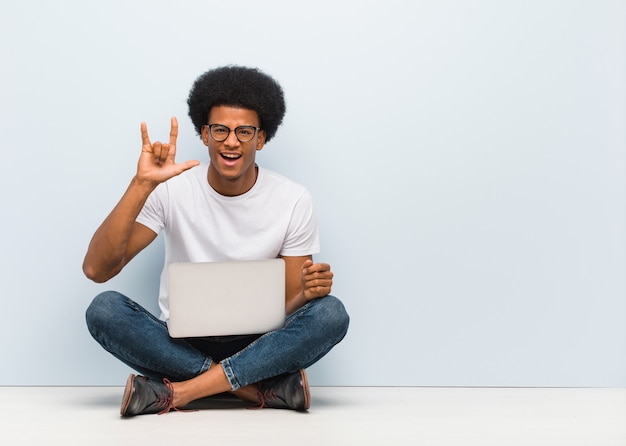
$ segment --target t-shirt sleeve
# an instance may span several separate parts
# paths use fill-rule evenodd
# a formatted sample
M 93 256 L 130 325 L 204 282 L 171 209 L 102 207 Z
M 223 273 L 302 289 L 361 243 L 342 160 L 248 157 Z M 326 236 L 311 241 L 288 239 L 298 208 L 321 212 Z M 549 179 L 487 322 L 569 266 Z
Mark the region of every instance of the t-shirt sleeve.
M 135 221 L 149 228 L 157 234 L 164 228 L 166 224 L 167 194 L 167 190 L 164 183 L 156 188 L 150 195 Z
M 280 254 L 284 256 L 300 256 L 316 254 L 320 252 L 320 246 L 317 222 L 314 212 L 312 198 L 309 192 L 305 190 L 298 201 L 295 204 L 283 247 Z

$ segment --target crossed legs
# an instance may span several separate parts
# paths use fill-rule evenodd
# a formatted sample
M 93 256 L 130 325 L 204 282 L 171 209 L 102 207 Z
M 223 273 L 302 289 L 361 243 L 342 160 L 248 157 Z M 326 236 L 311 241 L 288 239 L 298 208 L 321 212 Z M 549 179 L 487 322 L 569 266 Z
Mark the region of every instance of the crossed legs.
M 86 312 L 87 325 L 93 337 L 108 351 L 144 376 L 160 381 L 164 378 L 171 381 L 173 395 L 171 403 L 175 407 L 181 407 L 197 399 L 229 391 L 244 401 L 253 402 L 258 400 L 258 391 L 256 383 L 284 374 L 307 368 L 322 357 L 346 335 L 349 318 L 341 302 L 332 295 L 312 301 L 287 318 L 284 328 L 265 334 L 219 363 L 214 360 L 210 353 L 199 350 L 186 340 L 170 338 L 165 322 L 159 320 L 138 304 L 119 293 L 110 291 L 96 296 Z

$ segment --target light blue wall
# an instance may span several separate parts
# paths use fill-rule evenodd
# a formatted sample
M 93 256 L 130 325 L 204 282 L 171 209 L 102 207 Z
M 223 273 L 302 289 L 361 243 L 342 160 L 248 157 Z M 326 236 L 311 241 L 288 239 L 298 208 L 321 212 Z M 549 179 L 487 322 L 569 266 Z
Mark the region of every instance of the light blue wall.
M 186 115 L 185 99 L 195 77 L 209 68 L 228 63 L 258 66 L 277 78 L 285 88 L 289 113 L 277 136 L 259 155 L 259 162 L 308 186 L 315 197 L 324 251 L 317 258 L 332 264 L 336 274 L 334 293 L 343 298 L 353 318 L 348 338 L 309 372 L 314 385 L 521 386 L 626 386 L 626 3 L 622 1 L 319 1 L 312 2 L 266 1 L 5 1 L 0 6 L 1 247 L 2 308 L 0 385 L 122 385 L 129 370 L 100 349 L 86 331 L 83 313 L 92 296 L 105 289 L 121 290 L 154 310 L 162 250 L 160 241 L 139 256 L 123 273 L 103 286 L 91 283 L 81 274 L 81 261 L 92 233 L 121 196 L 133 174 L 140 148 L 139 123 L 146 120 L 154 139 L 166 137 L 171 115 L 180 118 L 179 159 L 207 158 Z

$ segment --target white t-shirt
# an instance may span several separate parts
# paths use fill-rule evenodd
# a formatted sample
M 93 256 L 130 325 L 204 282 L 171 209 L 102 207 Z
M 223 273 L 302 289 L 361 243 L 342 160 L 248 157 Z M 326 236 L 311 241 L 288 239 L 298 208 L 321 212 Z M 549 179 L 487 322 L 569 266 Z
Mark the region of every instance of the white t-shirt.
M 207 182 L 208 163 L 187 171 L 159 185 L 149 197 L 136 221 L 146 226 L 158 234 L 163 230 L 165 237 L 165 263 L 161 274 L 159 304 L 162 321 L 170 318 L 167 291 L 167 266 L 173 262 L 194 262 L 268 259 L 283 256 L 301 256 L 319 253 L 319 236 L 310 193 L 302 186 L 274 172 L 259 167 L 256 183 L 249 191 L 242 195 L 231 197 L 220 195 Z

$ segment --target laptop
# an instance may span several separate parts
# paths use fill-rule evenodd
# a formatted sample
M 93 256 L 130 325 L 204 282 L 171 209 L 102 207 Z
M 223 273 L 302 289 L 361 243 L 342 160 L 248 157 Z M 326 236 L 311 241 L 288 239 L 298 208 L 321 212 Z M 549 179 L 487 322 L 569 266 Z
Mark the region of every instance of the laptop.
M 177 338 L 259 334 L 265 333 L 282 327 L 285 320 L 285 262 L 281 259 L 188 263 L 173 263 L 168 266 L 168 279 L 169 313 L 168 330 L 171 337 Z

